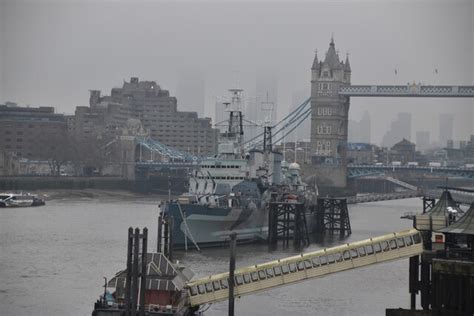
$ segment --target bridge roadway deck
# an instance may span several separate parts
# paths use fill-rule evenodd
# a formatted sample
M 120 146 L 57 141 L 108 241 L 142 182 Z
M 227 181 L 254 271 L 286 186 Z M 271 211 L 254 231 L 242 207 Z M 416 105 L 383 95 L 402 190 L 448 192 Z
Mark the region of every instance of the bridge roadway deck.
M 421 234 L 415 228 L 403 231 L 389 234 L 356 242 L 290 257 L 239 269 L 235 271 L 235 296 L 240 296 L 271 289 L 276 287 L 347 270 L 383 262 L 405 258 L 423 253 L 423 246 Z M 194 306 L 212 303 L 228 299 L 228 273 L 221 273 L 189 282 L 187 286 L 189 305 Z
M 350 178 L 363 177 L 371 175 L 375 175 L 382 174 L 386 172 L 395 172 L 399 171 L 416 172 L 449 175 L 455 177 L 469 178 L 472 179 L 474 178 L 474 168 L 454 167 L 443 167 L 421 166 L 401 166 L 383 165 L 379 166 L 373 165 L 353 165 L 351 164 L 347 166 L 348 172 L 348 177 Z
M 343 96 L 354 97 L 360 96 L 361 97 L 474 97 L 474 86 L 459 86 L 437 85 L 438 86 L 415 84 L 410 84 L 408 85 L 356 85 L 344 86 L 339 89 L 338 94 Z

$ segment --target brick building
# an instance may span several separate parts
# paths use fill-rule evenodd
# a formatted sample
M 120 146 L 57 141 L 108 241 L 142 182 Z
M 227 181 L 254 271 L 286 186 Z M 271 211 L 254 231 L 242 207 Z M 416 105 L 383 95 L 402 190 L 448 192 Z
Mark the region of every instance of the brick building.
M 403 164 L 406 164 L 407 162 L 411 162 L 415 161 L 415 157 L 416 153 L 415 148 L 415 144 L 411 142 L 406 139 L 403 139 L 403 140 L 397 143 L 391 148 L 390 155 L 391 161 L 399 161 Z
M 0 151 L 7 153 L 14 153 L 18 158 L 37 159 L 50 159 L 62 150 L 63 146 L 67 144 L 67 123 L 64 115 L 55 113 L 53 107 L 20 107 L 13 103 L 8 103 L 5 105 L 0 105 Z
M 141 81 L 133 76 L 129 82 L 124 82 L 122 88 L 113 88 L 109 96 L 101 96 L 101 91 L 91 90 L 89 107 L 76 107 L 74 126 L 70 128 L 74 133 L 78 140 L 93 140 L 98 138 L 107 139 L 118 134 L 121 129 L 126 126 L 127 120 L 131 118 L 139 119 L 147 130 L 150 137 L 176 149 L 199 154 L 214 154 L 216 151 L 218 130 L 212 128 L 210 118 L 199 118 L 196 112 L 182 112 L 177 110 L 177 99 L 169 94 L 169 91 L 162 89 L 155 81 Z
M 374 154 L 375 150 L 374 149 L 375 146 L 367 143 L 347 143 L 347 158 L 349 164 L 373 164 L 375 159 Z

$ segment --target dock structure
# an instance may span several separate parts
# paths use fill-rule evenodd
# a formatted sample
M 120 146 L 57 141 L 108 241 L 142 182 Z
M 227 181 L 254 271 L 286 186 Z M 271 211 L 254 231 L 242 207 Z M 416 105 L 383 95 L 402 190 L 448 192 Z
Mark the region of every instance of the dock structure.
M 282 241 L 285 246 L 289 245 L 290 240 L 293 240 L 294 247 L 298 249 L 309 244 L 309 237 L 305 212 L 306 212 L 304 203 L 298 202 L 284 202 L 276 201 L 270 203 L 269 210 L 269 223 L 268 242 L 270 247 L 275 247 L 279 241 Z
M 323 234 L 327 233 L 330 235 L 338 234 L 342 237 L 346 235 L 350 235 L 352 233 L 347 205 L 347 199 L 343 198 L 318 198 L 316 207 L 314 212 L 315 214 L 315 226 L 313 231 L 318 234 Z
M 442 259 L 433 259 L 432 264 L 432 277 L 431 308 L 435 315 L 442 315 L 442 313 L 449 315 L 474 315 L 474 264 L 471 262 Z

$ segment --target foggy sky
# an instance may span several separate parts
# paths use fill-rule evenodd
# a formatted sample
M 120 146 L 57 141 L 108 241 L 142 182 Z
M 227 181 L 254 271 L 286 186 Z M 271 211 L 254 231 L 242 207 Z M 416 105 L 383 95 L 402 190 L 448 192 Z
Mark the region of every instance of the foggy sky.
M 474 84 L 474 1 L 391 1 L 235 2 L 95 1 L 50 1 L 0 0 L 0 103 L 11 101 L 24 105 L 52 105 L 61 113 L 73 113 L 75 107 L 88 104 L 88 89 L 100 89 L 104 95 L 132 76 L 155 81 L 174 95 L 180 71 L 187 68 L 200 69 L 205 76 L 206 98 L 206 116 L 213 116 L 216 96 L 225 96 L 227 89 L 238 85 L 249 92 L 255 89 L 256 68 L 272 67 L 278 75 L 278 115 L 282 118 L 290 105 L 292 93 L 310 86 L 310 66 L 317 48 L 319 58 L 324 58 L 332 32 L 341 58 L 350 53 L 353 84 L 404 84 L 415 81 L 427 84 Z M 454 139 L 465 139 L 473 132 L 474 102 L 468 99 L 351 98 L 350 119 L 360 119 L 365 109 L 369 111 L 372 121 L 372 140 L 378 143 L 398 112 L 413 113 L 412 141 L 417 130 L 430 130 L 432 139 L 438 136 L 438 112 L 452 112 L 455 116 Z

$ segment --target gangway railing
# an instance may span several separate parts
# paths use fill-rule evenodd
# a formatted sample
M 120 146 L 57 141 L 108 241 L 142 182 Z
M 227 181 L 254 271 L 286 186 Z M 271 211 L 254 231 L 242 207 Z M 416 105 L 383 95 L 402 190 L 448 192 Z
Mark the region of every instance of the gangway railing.
M 421 233 L 414 229 L 410 229 L 360 241 L 282 259 L 239 269 L 235 271 L 235 281 L 234 296 L 240 296 L 274 288 L 280 286 L 347 270 L 370 265 L 409 257 L 421 254 L 423 250 L 423 246 Z M 194 306 L 222 301 L 228 299 L 229 273 L 221 273 L 189 282 L 187 286 L 189 305 Z
M 415 186 L 408 183 L 392 177 L 388 176 L 384 178 L 386 180 L 393 183 L 403 187 L 410 190 L 414 191 L 418 191 L 418 187 Z

